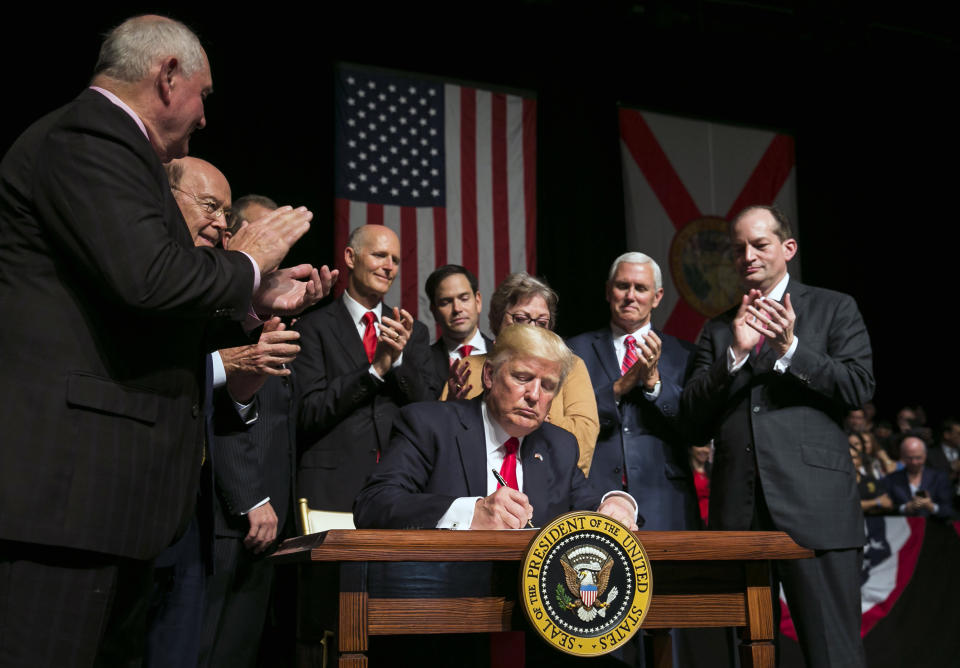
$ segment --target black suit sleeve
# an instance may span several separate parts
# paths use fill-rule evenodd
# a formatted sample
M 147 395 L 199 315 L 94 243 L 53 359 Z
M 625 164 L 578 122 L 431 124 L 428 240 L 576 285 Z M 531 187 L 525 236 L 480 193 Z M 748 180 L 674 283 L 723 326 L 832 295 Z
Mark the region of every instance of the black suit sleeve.
M 360 408 L 369 405 L 375 396 L 382 391 L 387 391 L 399 406 L 426 399 L 426 384 L 423 379 L 429 372 L 427 360 L 428 338 L 425 325 L 415 321 L 413 334 L 404 352 L 402 364 L 389 370 L 381 383 L 370 374 L 370 364 L 364 363 L 344 373 L 336 373 L 335 369 L 344 367 L 342 360 L 331 361 L 328 356 L 341 354 L 342 348 L 334 343 L 337 333 L 332 312 L 318 312 L 301 320 L 296 328 L 301 334 L 301 350 L 295 362 L 301 389 L 298 420 L 300 431 L 310 439 L 325 434 Z
M 169 191 L 157 192 L 152 151 L 143 138 L 112 132 L 96 133 L 66 122 L 50 135 L 35 168 L 34 199 L 49 242 L 70 259 L 70 264 L 84 272 L 98 287 L 127 306 L 157 314 L 173 313 L 185 317 L 208 318 L 215 314 L 243 320 L 251 302 L 254 272 L 251 261 L 241 253 L 193 248 L 185 222 L 181 229 L 171 230 L 163 212 L 175 204 Z
M 837 293 L 830 293 L 837 298 L 828 303 L 818 305 L 825 311 L 823 325 L 827 334 L 826 351 L 815 349 L 805 343 L 804 337 L 797 335 L 798 345 L 786 374 L 796 379 L 805 387 L 827 398 L 834 404 L 849 410 L 860 408 L 873 396 L 875 385 L 872 370 L 872 351 L 865 324 L 852 297 Z
M 432 425 L 423 420 L 423 416 L 413 411 L 403 410 L 396 419 L 389 445 L 354 503 L 354 520 L 357 528 L 403 529 L 408 528 L 435 528 L 438 521 L 457 497 L 449 494 L 430 493 L 427 488 L 438 464 L 440 440 Z

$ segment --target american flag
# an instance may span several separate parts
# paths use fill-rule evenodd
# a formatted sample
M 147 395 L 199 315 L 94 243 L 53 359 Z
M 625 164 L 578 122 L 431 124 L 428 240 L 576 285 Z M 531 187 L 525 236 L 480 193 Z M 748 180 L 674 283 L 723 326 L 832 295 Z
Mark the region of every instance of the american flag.
M 385 224 L 399 235 L 402 249 L 399 275 L 385 301 L 408 310 L 432 329 L 433 321 L 422 285 L 436 267 L 449 263 L 464 265 L 478 276 L 481 294 L 488 299 L 499 282 L 512 271 L 535 271 L 535 219 L 536 99 L 399 73 L 343 65 L 339 66 L 336 81 L 336 160 L 335 251 L 344 276 L 342 251 L 351 230 L 363 224 Z

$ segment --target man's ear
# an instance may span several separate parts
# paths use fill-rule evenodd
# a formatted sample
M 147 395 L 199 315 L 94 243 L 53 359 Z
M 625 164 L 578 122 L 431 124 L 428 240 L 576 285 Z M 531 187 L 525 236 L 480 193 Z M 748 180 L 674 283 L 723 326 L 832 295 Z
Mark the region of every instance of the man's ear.
M 786 261 L 790 261 L 795 255 L 797 251 L 798 247 L 796 240 L 792 238 L 790 238 L 782 242 L 784 253 L 784 257 Z
M 344 260 L 346 265 L 348 269 L 352 271 L 355 267 L 356 261 L 356 252 L 351 246 L 347 246 L 344 251 Z
M 171 104 L 173 90 L 176 80 L 179 75 L 179 63 L 176 57 L 169 57 L 162 62 L 157 76 L 156 83 L 157 91 L 160 98 L 163 103 L 168 106 Z
M 485 392 L 491 390 L 493 379 L 493 373 L 492 366 L 489 361 L 485 361 L 482 370 L 482 381 Z

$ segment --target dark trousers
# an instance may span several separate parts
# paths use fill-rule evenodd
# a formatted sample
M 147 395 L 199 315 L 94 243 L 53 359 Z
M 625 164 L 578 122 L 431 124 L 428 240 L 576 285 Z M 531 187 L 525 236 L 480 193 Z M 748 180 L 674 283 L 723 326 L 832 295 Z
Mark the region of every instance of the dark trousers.
M 780 616 L 779 591 L 782 585 L 801 649 L 807 665 L 818 668 L 853 668 L 866 666 L 865 652 L 860 634 L 861 622 L 860 576 L 863 553 L 862 548 L 832 550 L 817 550 L 813 559 L 776 561 L 772 570 L 771 593 L 773 598 L 774 630 L 779 666 L 779 645 L 778 641 Z M 755 530 L 779 530 L 774 524 L 764 498 L 762 487 L 757 476 L 753 522 L 751 528 Z
M 205 585 L 207 573 L 197 520 L 193 518 L 182 537 L 159 555 L 155 563 L 149 612 L 145 666 L 161 668 L 168 666 L 187 668 L 197 665 L 200 648 L 200 630 L 202 626 Z
M 266 560 L 266 554 L 255 554 L 245 547 L 241 537 L 217 537 L 215 544 L 215 571 L 208 584 L 203 625 L 200 666 L 229 666 L 237 668 L 256 665 L 259 647 L 270 599 L 274 567 Z
M 3 668 L 25 666 L 103 666 L 118 667 L 138 665 L 142 656 L 147 604 L 150 588 L 151 562 L 58 547 L 0 541 L 0 664 Z

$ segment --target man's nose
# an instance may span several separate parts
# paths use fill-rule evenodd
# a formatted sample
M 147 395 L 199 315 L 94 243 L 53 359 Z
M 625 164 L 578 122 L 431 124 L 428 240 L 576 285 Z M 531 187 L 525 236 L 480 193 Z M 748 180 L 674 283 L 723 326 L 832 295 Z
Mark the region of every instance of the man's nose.
M 529 382 L 526 387 L 525 398 L 531 403 L 536 403 L 539 399 L 541 391 L 540 379 L 536 379 Z

